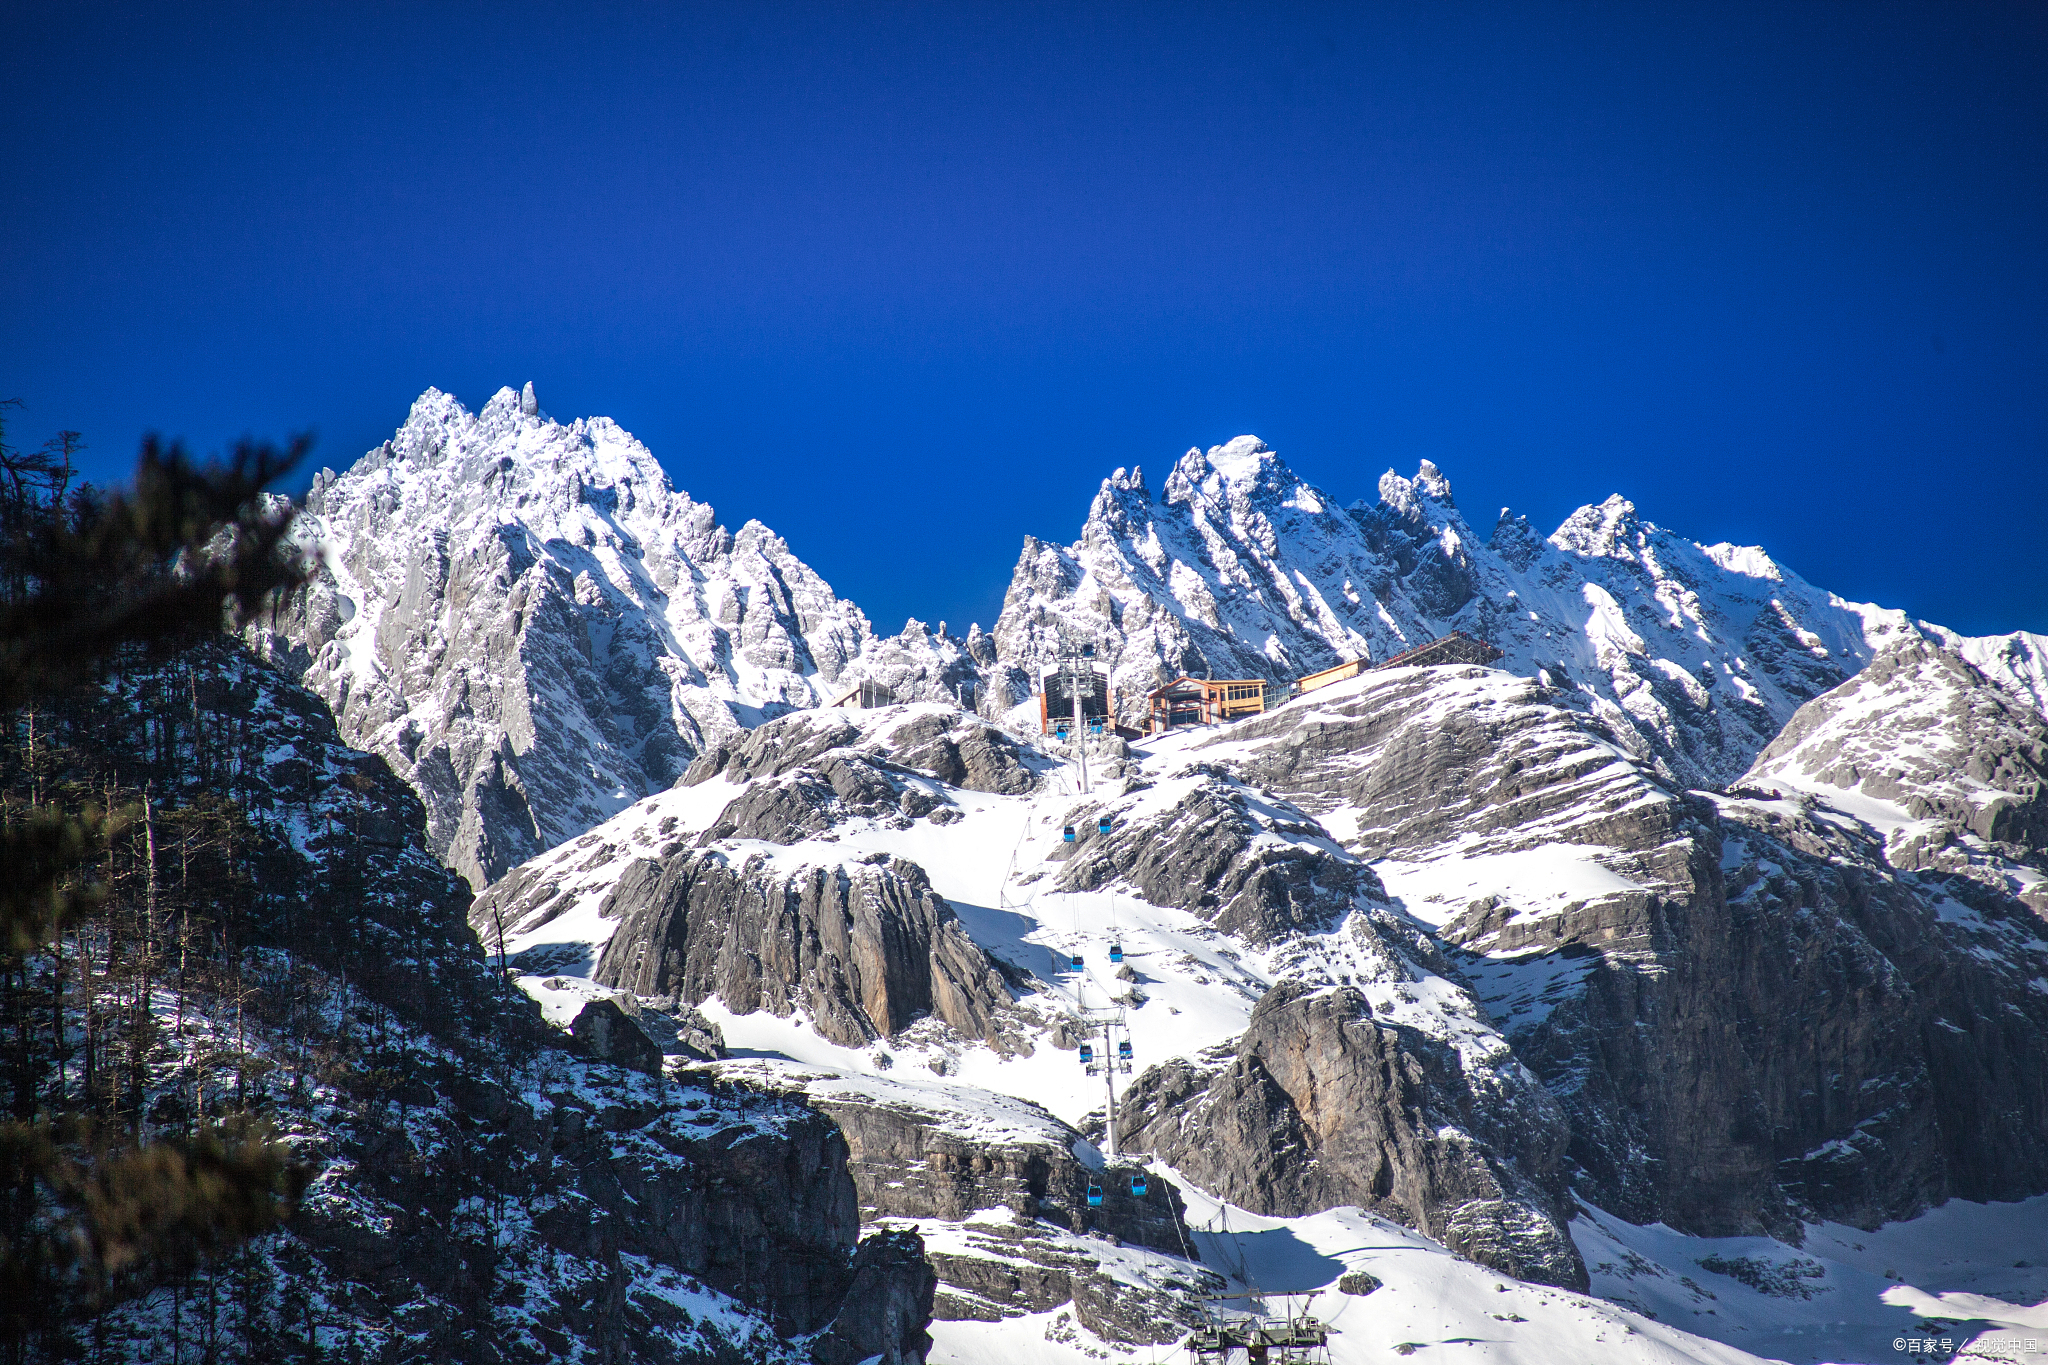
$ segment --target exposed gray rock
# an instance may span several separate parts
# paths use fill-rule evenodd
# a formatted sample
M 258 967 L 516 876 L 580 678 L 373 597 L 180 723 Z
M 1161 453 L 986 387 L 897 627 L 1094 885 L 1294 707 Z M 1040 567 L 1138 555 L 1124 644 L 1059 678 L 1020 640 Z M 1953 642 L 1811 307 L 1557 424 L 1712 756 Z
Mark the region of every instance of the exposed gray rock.
M 1066 854 L 1057 884 L 1062 891 L 1091 891 L 1119 883 L 1153 904 L 1190 910 L 1221 929 L 1258 946 L 1294 932 L 1329 929 L 1363 895 L 1385 895 L 1371 870 L 1340 851 L 1310 817 L 1247 788 L 1216 767 L 1197 767 L 1177 776 L 1194 779 L 1185 795 L 1165 812 L 1127 817 L 1131 802 L 1113 799 L 1077 808 L 1063 818 L 1077 830 L 1077 843 Z M 1102 814 L 1112 817 L 1112 833 L 1100 835 L 1096 822 Z
M 903 724 L 883 732 L 880 741 L 888 755 L 897 762 L 959 789 L 1013 795 L 1029 792 L 1036 787 L 1036 778 L 1017 743 L 998 729 L 970 717 L 954 717 L 920 709 Z
M 787 716 L 708 748 L 683 776 L 683 785 L 696 785 L 720 776 L 737 785 L 816 766 L 839 750 L 839 757 L 915 771 L 960 789 L 1019 795 L 1036 787 L 1036 776 L 1016 741 L 977 718 L 952 708 L 928 705 L 902 705 L 868 713 L 829 709 Z
M 1123 1102 L 1119 1123 L 1131 1148 L 1153 1151 L 1203 1188 L 1262 1215 L 1296 1216 L 1350 1203 L 1419 1229 L 1465 1255 L 1523 1279 L 1584 1289 L 1586 1272 L 1566 1231 L 1559 1166 L 1567 1134 L 1560 1110 L 1532 1111 L 1551 1121 L 1538 1132 L 1521 1113 L 1515 1164 L 1478 1136 L 1487 1126 L 1454 1050 L 1416 1031 L 1376 1022 L 1365 996 L 1349 987 L 1320 990 L 1289 983 L 1274 988 L 1259 1004 L 1235 1050 L 1211 1071 L 1177 1060 L 1139 1076 Z
M 2037 1060 L 2048 1053 L 2048 998 L 2030 984 L 2048 969 L 2048 933 L 2025 905 L 1966 876 L 1894 870 L 1880 836 L 1823 808 L 1737 798 L 1719 801 L 1732 960 L 1726 989 L 1753 1065 L 1765 1139 L 1787 1193 L 1803 1208 L 1866 1228 L 1908 1217 L 1948 1199 L 2015 1200 L 2048 1189 L 2048 1076 Z
M 1804 705 L 1737 786 L 1812 793 L 1827 801 L 1852 794 L 1883 803 L 1895 813 L 1886 833 L 1886 860 L 1897 869 L 1953 871 L 2024 900 L 2048 917 L 2048 721 L 2023 700 L 1996 684 L 1954 650 L 1917 638 L 1881 652 L 1860 675 Z
M 1031 1102 L 957 1086 L 907 1085 L 873 1076 L 791 1075 L 757 1063 L 734 1061 L 720 1072 L 762 1086 L 779 1086 L 831 1117 L 845 1137 L 864 1222 L 909 1218 L 962 1222 L 979 1211 L 1009 1209 L 1011 1222 L 977 1219 L 962 1228 L 966 1248 L 930 1255 L 940 1280 L 935 1317 L 992 1321 L 1072 1304 L 1081 1324 L 1106 1340 L 1152 1344 L 1171 1342 L 1200 1320 L 1199 1294 L 1219 1291 L 1222 1279 L 1183 1259 L 1189 1249 L 1181 1200 L 1170 1182 L 1151 1177 L 1143 1197 L 1130 1192 L 1139 1168 L 1123 1163 L 1101 1166 L 1078 1131 Z M 1163 1256 L 1139 1258 L 1143 1274 L 1103 1267 L 1106 1245 L 1152 1248 Z M 1100 1206 L 1087 1202 L 1090 1185 L 1103 1191 Z
M 1362 1270 L 1350 1272 L 1339 1278 L 1337 1287 L 1341 1293 L 1357 1296 L 1363 1296 L 1371 1294 L 1383 1285 L 1382 1281 L 1370 1273 Z
M 1073 1232 L 1101 1235 L 1179 1255 L 1185 1250 L 1184 1211 L 1177 1191 L 1166 1180 L 1151 1179 L 1142 1198 L 1130 1192 L 1138 1167 L 1088 1165 L 1075 1154 L 1083 1135 L 1027 1100 L 979 1096 L 948 1109 L 928 1090 L 914 1091 L 869 1079 L 857 1084 L 814 1083 L 803 1090 L 807 1101 L 832 1117 L 845 1135 L 864 1220 L 903 1216 L 958 1221 L 981 1209 L 1007 1208 L 1024 1221 L 1043 1219 Z M 991 1138 L 986 1117 L 992 1108 L 1003 1115 L 1003 1136 Z M 1103 1190 L 1103 1204 L 1091 1205 L 1086 1197 L 1091 1184 Z
M 937 1277 L 925 1257 L 923 1239 L 913 1230 L 887 1228 L 862 1240 L 853 1261 L 851 1282 L 838 1317 L 812 1344 L 811 1355 L 816 1365 L 922 1365 L 933 1342 L 925 1327 L 931 1320 Z
M 965 1250 L 934 1253 L 931 1259 L 942 1285 L 933 1305 L 935 1319 L 989 1321 L 1044 1312 L 1070 1304 L 1075 1320 L 1102 1340 L 1130 1345 L 1162 1345 L 1176 1342 L 1203 1322 L 1201 1296 L 1223 1291 L 1224 1278 L 1183 1261 L 1152 1258 L 1137 1275 L 1127 1267 L 1114 1274 L 1100 1260 L 1101 1244 L 1089 1238 L 1064 1236 L 1045 1226 L 975 1223 L 963 1238 Z
M 586 1054 L 595 1060 L 610 1062 L 652 1075 L 661 1075 L 664 1056 L 659 1046 L 618 1004 L 606 998 L 586 1003 L 571 1022 L 570 1032 Z
M 715 995 L 736 1014 L 765 1009 L 783 1017 L 801 1008 L 830 1040 L 853 1047 L 894 1035 L 920 1017 L 935 1016 L 966 1038 L 985 1040 L 1005 1050 L 1029 1045 L 1005 1026 L 1009 994 L 1003 979 L 913 862 L 808 866 L 786 871 L 758 854 L 741 860 L 720 849 L 681 852 L 662 861 L 636 860 L 620 875 L 603 908 L 604 916 L 621 920 L 593 973 L 594 980 L 644 996 L 675 995 L 693 1006 Z

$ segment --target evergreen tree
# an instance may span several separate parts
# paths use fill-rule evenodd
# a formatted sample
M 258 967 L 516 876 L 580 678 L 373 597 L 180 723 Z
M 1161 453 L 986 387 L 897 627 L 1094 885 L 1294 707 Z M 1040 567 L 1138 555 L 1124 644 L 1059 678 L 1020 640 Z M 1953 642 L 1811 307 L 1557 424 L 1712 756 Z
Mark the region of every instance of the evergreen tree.
M 73 484 L 79 437 L 67 431 L 34 453 L 10 447 L 0 422 L 0 868 L 0 1012 L 11 1119 L 0 1123 L 0 1349 L 13 1361 L 67 1356 L 68 1327 L 118 1289 L 180 1275 L 283 1220 L 304 1179 L 265 1124 L 238 1115 L 208 1124 L 198 1103 L 178 1134 L 146 1136 L 140 1108 L 148 1049 L 156 1030 L 154 989 L 173 975 L 182 1012 L 195 922 L 227 944 L 242 890 L 235 850 L 239 817 L 220 799 L 162 809 L 147 783 L 139 793 L 58 743 L 50 710 L 113 670 L 171 658 L 305 577 L 288 539 L 293 508 L 263 491 L 304 456 L 304 438 L 282 450 L 245 441 L 225 462 L 195 463 L 180 446 L 145 440 L 131 490 L 112 494 Z M 176 697 L 133 698 L 164 753 L 178 755 Z M 187 739 L 201 765 L 214 760 L 196 731 Z M 176 879 L 159 873 L 175 857 Z

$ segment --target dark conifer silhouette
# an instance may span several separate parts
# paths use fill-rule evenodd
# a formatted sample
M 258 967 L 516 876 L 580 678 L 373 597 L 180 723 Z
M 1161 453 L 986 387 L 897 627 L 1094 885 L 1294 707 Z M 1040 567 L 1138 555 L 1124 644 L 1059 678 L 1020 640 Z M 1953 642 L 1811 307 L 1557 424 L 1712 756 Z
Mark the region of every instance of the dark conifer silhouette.
M 205 921 L 209 891 L 233 898 L 234 858 L 209 860 L 210 836 L 233 817 L 200 801 L 170 811 L 52 741 L 51 709 L 112 670 L 167 658 L 220 631 L 225 619 L 254 612 L 268 595 L 303 582 L 304 569 L 290 547 L 291 504 L 263 492 L 307 450 L 303 437 L 284 449 L 244 441 L 226 461 L 197 465 L 180 446 L 145 441 L 131 490 L 112 494 L 73 484 L 80 439 L 67 431 L 34 453 L 11 447 L 0 424 L 0 868 L 0 1028 L 4 1028 L 6 1120 L 0 1127 L 0 1350 L 15 1361 L 66 1356 L 71 1325 L 124 1286 L 180 1273 L 281 1221 L 305 1179 L 266 1124 L 236 1114 L 146 1136 L 139 1107 L 147 1048 L 156 1031 L 151 1002 L 175 949 L 181 970 L 195 898 Z M 174 888 L 158 878 L 158 864 L 175 839 L 183 861 Z M 184 939 L 170 917 L 183 910 Z

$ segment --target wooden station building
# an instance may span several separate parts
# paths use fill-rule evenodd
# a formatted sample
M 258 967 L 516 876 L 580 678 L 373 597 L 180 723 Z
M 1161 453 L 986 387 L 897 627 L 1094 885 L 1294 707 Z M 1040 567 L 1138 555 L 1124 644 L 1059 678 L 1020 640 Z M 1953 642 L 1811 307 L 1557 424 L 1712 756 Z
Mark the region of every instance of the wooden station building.
M 1263 679 L 1199 679 L 1183 676 L 1148 694 L 1146 733 L 1155 734 L 1183 725 L 1217 724 L 1264 712 L 1267 684 Z

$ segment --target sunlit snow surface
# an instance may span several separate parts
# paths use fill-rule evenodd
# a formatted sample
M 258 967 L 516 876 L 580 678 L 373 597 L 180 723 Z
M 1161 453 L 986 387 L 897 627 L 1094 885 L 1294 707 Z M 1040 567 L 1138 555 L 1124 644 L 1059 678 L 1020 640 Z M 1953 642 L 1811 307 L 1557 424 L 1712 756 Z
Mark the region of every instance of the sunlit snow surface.
M 2048 1196 L 2017 1205 L 1950 1205 L 1872 1234 L 1823 1224 L 1798 1249 L 1764 1238 L 1700 1239 L 1587 1211 L 1572 1225 L 1597 1297 L 1518 1282 L 1454 1255 L 1424 1236 L 1349 1207 L 1299 1219 L 1265 1219 L 1216 1202 L 1162 1170 L 1183 1189 L 1194 1246 L 1206 1266 L 1265 1293 L 1269 1310 L 1284 1310 L 1283 1290 L 1337 1329 L 1329 1354 L 1334 1365 L 1408 1358 L 1513 1362 L 1876 1362 L 1908 1359 L 1894 1339 L 1940 1337 L 1878 1295 L 1899 1282 L 1932 1292 L 1967 1290 L 2032 1304 L 2048 1293 L 2048 1260 Z M 964 817 L 948 825 L 844 821 L 829 838 L 783 846 L 735 841 L 736 847 L 789 864 L 839 862 L 882 851 L 918 862 L 980 945 L 1052 986 L 1024 1004 L 1046 1011 L 1108 1005 L 1137 987 L 1145 1001 L 1127 1013 L 1139 1066 L 1196 1053 L 1239 1035 L 1260 995 L 1284 975 L 1352 983 L 1384 1016 L 1416 1023 L 1464 1050 L 1503 1048 L 1497 1028 L 1531 1023 L 1586 968 L 1563 954 L 1477 959 L 1464 972 L 1489 1019 L 1460 985 L 1432 976 L 1394 978 L 1359 953 L 1348 925 L 1262 953 L 1186 914 L 1118 894 L 1052 892 L 1063 828 L 1083 800 L 1070 765 L 1025 797 L 945 789 Z M 976 1139 L 1008 1143 L 1061 1140 L 1034 1105 L 1072 1125 L 1104 1107 L 1103 1081 L 1084 1076 L 1071 1053 L 1042 1045 L 1029 1057 L 1009 1057 L 922 1026 L 862 1050 L 828 1043 L 801 1016 L 735 1015 L 714 998 L 700 1008 L 723 1029 L 734 1077 L 916 1108 Z M 507 933 L 506 952 L 548 964 L 520 978 L 553 1023 L 565 1024 L 586 999 L 611 993 L 586 979 L 616 923 L 598 912 L 622 859 L 655 856 L 691 844 L 738 790 L 721 780 L 654 795 L 538 861 L 560 890 L 546 923 Z M 1438 926 L 1475 897 L 1498 893 L 1539 914 L 1636 885 L 1594 846 L 1561 846 L 1374 864 L 1399 912 Z M 994 1323 L 934 1321 L 934 1361 L 973 1364 L 1185 1359 L 1177 1349 L 1101 1342 L 1076 1324 L 1071 1306 Z M 1192 780 L 1178 776 L 1205 735 L 1175 735 L 1139 746 L 1147 789 L 1112 801 L 1122 819 L 1171 808 Z M 1335 1281 L 1349 1270 L 1369 1270 L 1385 1287 L 1363 1298 L 1339 1293 Z M 1089 1245 L 1113 1276 L 1119 1254 L 1136 1266 L 1152 1253 Z M 1114 941 L 1139 979 L 1119 981 L 1106 953 Z M 930 1244 L 942 1249 L 956 1225 L 917 1223 Z M 1357 817 L 1341 809 L 1320 820 L 1339 839 Z M 1700 1265 L 1703 1260 L 1752 1278 L 1774 1293 Z M 1945 1329 L 1958 1346 L 1983 1328 Z M 1101 1157 L 1083 1142 L 1075 1154 L 1091 1166 Z M 1248 1297 L 1218 1311 L 1246 1312 Z

